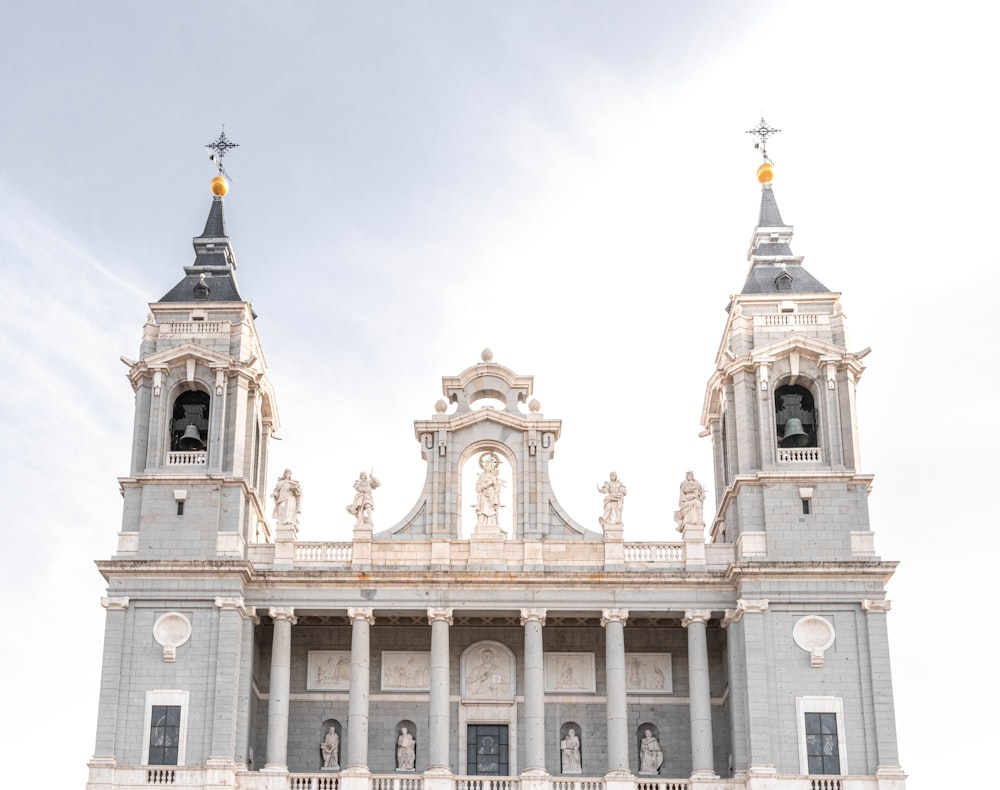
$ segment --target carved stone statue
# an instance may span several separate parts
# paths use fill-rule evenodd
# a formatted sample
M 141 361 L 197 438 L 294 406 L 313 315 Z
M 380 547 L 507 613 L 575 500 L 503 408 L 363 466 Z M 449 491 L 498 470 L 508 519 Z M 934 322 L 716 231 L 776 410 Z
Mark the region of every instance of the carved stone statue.
M 561 741 L 560 746 L 562 758 L 562 774 L 581 774 L 582 771 L 579 739 L 575 732 L 575 728 L 569 728 L 565 738 Z
M 646 729 L 640 747 L 640 775 L 654 775 L 658 773 L 659 769 L 663 762 L 663 753 L 657 737 L 653 736 L 651 730 Z
M 480 455 L 479 464 L 482 471 L 477 479 L 476 486 L 477 499 L 476 504 L 477 526 L 486 526 L 499 527 L 500 491 L 505 482 L 499 479 L 498 471 L 500 462 L 498 456 L 493 451 Z
M 346 507 L 347 511 L 356 517 L 357 523 L 369 525 L 372 523 L 372 513 L 374 509 L 373 490 L 380 486 L 380 481 L 361 470 L 358 480 L 354 484 L 356 493 L 351 504 Z
M 602 486 L 598 486 L 598 492 L 605 494 L 603 504 L 604 508 L 602 516 L 598 519 L 601 527 L 614 527 L 622 525 L 623 500 L 627 493 L 625 485 L 618 478 L 616 472 L 612 471 L 608 479 Z
M 674 518 L 677 523 L 677 529 L 682 533 L 687 526 L 697 526 L 704 527 L 703 510 L 703 504 L 705 497 L 704 487 L 694 478 L 692 471 L 688 471 L 684 480 L 680 485 L 679 508 L 674 514 Z
M 397 771 L 413 771 L 415 764 L 415 741 L 412 735 L 408 731 L 406 726 L 400 728 L 400 733 L 397 739 L 396 760 L 397 758 Z
M 335 728 L 331 725 L 321 745 L 321 751 L 323 759 L 323 768 L 328 769 L 340 769 L 339 758 L 339 744 L 340 740 Z
M 291 478 L 291 471 L 286 469 L 278 481 L 272 494 L 275 504 L 272 515 L 278 526 L 292 526 L 297 528 L 301 511 L 302 490 L 300 484 Z

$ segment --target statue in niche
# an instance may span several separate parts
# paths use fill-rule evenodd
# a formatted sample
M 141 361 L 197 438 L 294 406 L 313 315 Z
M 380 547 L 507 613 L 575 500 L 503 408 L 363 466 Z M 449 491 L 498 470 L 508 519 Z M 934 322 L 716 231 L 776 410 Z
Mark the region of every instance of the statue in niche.
M 412 735 L 408 732 L 408 728 L 404 726 L 400 728 L 400 733 L 397 739 L 396 760 L 397 758 L 397 771 L 413 771 L 415 764 L 415 741 Z
M 697 526 L 704 527 L 703 512 L 703 505 L 705 494 L 703 486 L 695 479 L 692 471 L 687 471 L 685 480 L 680 483 L 679 508 L 674 514 L 674 518 L 677 523 L 677 530 L 683 533 L 686 526 Z
M 602 516 L 598 519 L 601 527 L 614 527 L 622 525 L 622 514 L 624 497 L 627 493 L 625 485 L 619 480 L 616 472 L 612 471 L 608 479 L 602 486 L 598 486 L 598 491 L 606 495 L 603 504 L 604 508 Z
M 321 751 L 323 759 L 323 768 L 339 770 L 339 744 L 340 740 L 335 728 L 331 725 L 321 745 Z
M 505 482 L 499 478 L 498 472 L 500 461 L 497 455 L 492 452 L 481 454 L 479 461 L 481 472 L 476 482 L 477 499 L 476 504 L 477 526 L 490 526 L 499 528 L 500 491 Z
M 356 493 L 352 502 L 346 509 L 350 513 L 355 516 L 358 525 L 372 525 L 372 513 L 374 509 L 373 490 L 380 486 L 380 482 L 372 475 L 361 471 L 358 479 L 354 484 Z
M 272 515 L 278 526 L 292 526 L 297 528 L 301 511 L 302 490 L 300 484 L 291 478 L 291 471 L 286 469 L 276 484 L 272 497 L 276 503 Z
M 663 753 L 658 739 L 652 734 L 651 730 L 645 729 L 640 748 L 640 775 L 653 775 L 658 774 L 659 769 L 663 762 Z
M 565 738 L 561 741 L 560 746 L 562 758 L 562 774 L 581 774 L 582 770 L 580 750 L 580 742 L 574 728 L 569 728 Z

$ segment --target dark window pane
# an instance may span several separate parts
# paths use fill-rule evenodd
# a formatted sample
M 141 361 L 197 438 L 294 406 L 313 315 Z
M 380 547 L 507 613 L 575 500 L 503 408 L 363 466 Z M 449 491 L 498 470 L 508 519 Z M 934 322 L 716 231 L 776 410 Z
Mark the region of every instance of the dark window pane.
M 181 706 L 152 706 L 151 714 L 150 745 L 148 760 L 149 765 L 176 765 L 178 757 L 180 718 Z

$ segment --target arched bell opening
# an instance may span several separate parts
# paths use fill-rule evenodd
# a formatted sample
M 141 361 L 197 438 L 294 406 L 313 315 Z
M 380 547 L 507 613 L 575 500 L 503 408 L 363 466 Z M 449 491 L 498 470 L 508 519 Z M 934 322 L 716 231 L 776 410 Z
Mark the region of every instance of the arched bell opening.
M 776 436 L 778 447 L 785 449 L 817 447 L 817 420 L 814 397 L 808 389 L 799 385 L 783 385 L 774 390 L 774 400 Z
M 170 443 L 170 456 L 167 463 L 204 463 L 207 446 L 211 398 L 209 394 L 200 390 L 187 390 L 178 395 L 173 403 L 169 427 Z

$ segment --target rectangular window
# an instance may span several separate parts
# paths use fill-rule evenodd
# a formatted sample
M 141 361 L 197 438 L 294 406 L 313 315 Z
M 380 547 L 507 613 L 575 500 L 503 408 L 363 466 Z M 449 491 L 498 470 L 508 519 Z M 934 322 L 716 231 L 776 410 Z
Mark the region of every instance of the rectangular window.
M 468 725 L 468 737 L 467 770 L 472 775 L 509 776 L 508 745 L 508 725 Z
M 145 765 L 185 765 L 185 753 L 189 699 L 189 692 L 185 690 L 152 690 L 146 692 L 146 700 L 143 738 L 141 755 Z
M 152 705 L 150 728 L 150 738 L 148 760 L 148 765 L 177 765 L 180 739 L 181 705 Z
M 837 697 L 806 696 L 796 698 L 796 709 L 799 739 L 800 771 L 803 775 L 834 775 L 843 776 L 848 774 L 846 740 L 842 699 Z
M 806 746 L 809 774 L 827 774 L 840 775 L 839 744 L 836 714 L 832 713 L 814 713 L 806 712 L 805 720 Z

